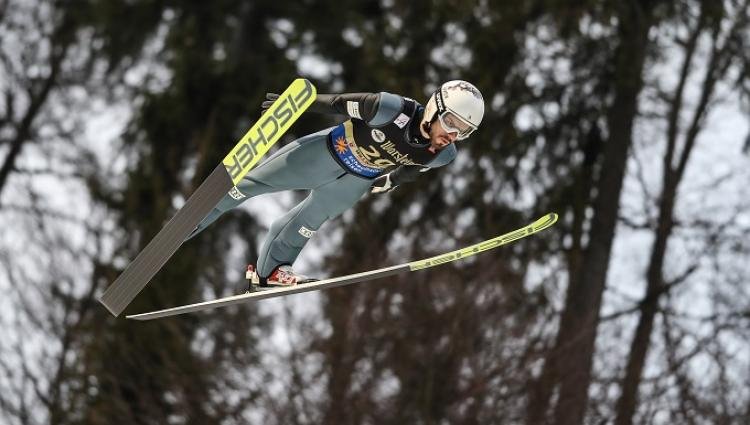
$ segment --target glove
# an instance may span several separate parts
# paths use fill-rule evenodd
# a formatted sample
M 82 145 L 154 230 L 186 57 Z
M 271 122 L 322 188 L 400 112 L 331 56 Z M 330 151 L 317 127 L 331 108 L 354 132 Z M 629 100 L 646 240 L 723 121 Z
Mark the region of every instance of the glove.
M 266 112 L 271 106 L 280 96 L 279 94 L 271 93 L 266 93 L 266 100 L 262 102 L 262 114 Z
M 371 186 L 371 193 L 375 194 L 386 193 L 391 191 L 397 187 L 397 185 L 393 185 L 390 175 L 390 173 L 379 176 L 374 180 Z

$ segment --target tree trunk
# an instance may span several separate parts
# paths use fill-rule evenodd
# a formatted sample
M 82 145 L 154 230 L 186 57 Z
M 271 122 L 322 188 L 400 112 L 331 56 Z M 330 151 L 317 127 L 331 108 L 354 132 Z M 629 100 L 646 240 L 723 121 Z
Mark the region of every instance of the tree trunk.
M 620 12 L 619 37 L 621 43 L 616 50 L 614 80 L 614 101 L 608 114 L 608 140 L 605 144 L 601 175 L 598 184 L 590 235 L 590 243 L 586 249 L 582 268 L 579 274 L 571 276 L 565 307 L 562 316 L 555 348 L 546 359 L 542 376 L 549 381 L 531 394 L 528 415 L 528 423 L 544 423 L 555 384 L 560 384 L 558 400 L 554 412 L 555 424 L 582 424 L 587 404 L 598 318 L 617 221 L 620 195 L 631 141 L 633 123 L 637 112 L 637 99 L 642 87 L 642 76 L 648 42 L 648 33 L 652 25 L 653 1 L 642 0 L 624 3 Z
M 647 293 L 642 303 L 640 319 L 633 339 L 626 369 L 626 374 L 622 384 L 622 392 L 617 404 L 617 409 L 616 425 L 623 425 L 632 423 L 632 418 L 636 408 L 637 400 L 637 394 L 650 343 L 650 339 L 655 317 L 658 310 L 659 297 L 664 287 L 664 283 L 662 271 L 669 237 L 673 226 L 672 215 L 676 190 L 676 185 L 670 183 L 663 193 L 657 230 L 647 273 Z
M 59 78 L 62 71 L 62 65 L 67 56 L 69 48 L 73 41 L 72 35 L 76 26 L 66 13 L 59 26 L 54 32 L 51 42 L 55 43 L 50 54 L 48 66 L 50 70 L 48 75 L 38 83 L 31 83 L 27 89 L 29 97 L 29 105 L 23 117 L 15 126 L 15 135 L 9 142 L 10 148 L 0 168 L 0 195 L 6 186 L 9 176 L 14 169 L 24 147 L 32 135 L 32 127 L 45 106 L 50 95 L 60 84 Z M 15 117 L 7 117 L 11 120 Z
M 679 133 L 679 117 L 683 108 L 684 89 L 690 73 L 691 65 L 698 39 L 705 25 L 705 10 L 702 9 L 698 24 L 685 48 L 686 53 L 680 76 L 680 80 L 674 98 L 671 102 L 668 119 L 667 148 L 664 161 L 663 188 L 659 206 L 659 215 L 655 237 L 647 272 L 647 291 L 641 306 L 641 315 L 632 341 L 625 375 L 623 379 L 621 395 L 617 402 L 615 425 L 628 425 L 632 423 L 638 401 L 638 390 L 650 345 L 650 341 L 660 297 L 671 285 L 666 285 L 663 270 L 669 239 L 672 233 L 674 222 L 673 218 L 678 189 L 687 163 L 696 141 L 698 135 L 717 81 L 725 77 L 729 64 L 726 46 L 719 48 L 717 34 L 718 27 L 714 26 L 713 46 L 704 77 L 701 94 L 676 165 L 673 160 L 677 155 L 677 140 Z M 731 29 L 732 34 L 737 27 L 736 22 Z

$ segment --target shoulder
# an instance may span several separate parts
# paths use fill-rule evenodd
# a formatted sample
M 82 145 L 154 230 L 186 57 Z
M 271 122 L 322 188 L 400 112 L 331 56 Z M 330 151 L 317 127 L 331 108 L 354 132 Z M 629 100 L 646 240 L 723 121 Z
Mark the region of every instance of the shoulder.
M 412 99 L 388 92 L 381 92 L 377 94 L 378 96 L 378 104 L 375 115 L 369 122 L 368 124 L 374 127 L 382 126 L 390 123 L 397 119 L 404 110 L 412 105 L 418 106 L 418 103 Z

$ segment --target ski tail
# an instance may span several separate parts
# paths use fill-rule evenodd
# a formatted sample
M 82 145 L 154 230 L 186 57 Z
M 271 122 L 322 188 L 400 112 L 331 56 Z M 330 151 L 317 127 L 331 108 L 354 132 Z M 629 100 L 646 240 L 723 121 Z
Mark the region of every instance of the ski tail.
M 222 198 L 227 191 L 233 186 L 223 166 L 217 166 L 208 177 L 175 215 L 157 234 L 107 289 L 99 300 L 116 318 L 163 266 L 182 244 L 185 239 Z

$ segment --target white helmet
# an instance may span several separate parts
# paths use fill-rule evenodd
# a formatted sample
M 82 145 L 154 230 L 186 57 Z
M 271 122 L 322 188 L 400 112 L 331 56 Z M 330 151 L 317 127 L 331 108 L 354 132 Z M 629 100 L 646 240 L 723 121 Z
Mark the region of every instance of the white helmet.
M 439 119 L 444 129 L 449 132 L 457 132 L 459 141 L 465 139 L 477 129 L 482 120 L 484 113 L 484 102 L 480 91 L 471 83 L 461 80 L 453 80 L 443 83 L 440 87 L 429 99 L 426 105 L 422 123 L 427 132 L 430 125 L 435 119 Z

